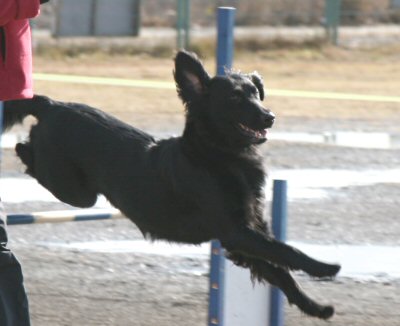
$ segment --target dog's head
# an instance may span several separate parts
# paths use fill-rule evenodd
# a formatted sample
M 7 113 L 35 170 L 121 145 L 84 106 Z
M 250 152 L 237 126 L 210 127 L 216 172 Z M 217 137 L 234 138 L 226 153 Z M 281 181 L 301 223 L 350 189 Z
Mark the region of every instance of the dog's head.
M 261 102 L 264 98 L 264 90 L 261 76 L 256 73 L 246 74 L 234 72 L 229 72 L 224 76 L 210 77 L 203 65 L 195 55 L 181 50 L 175 57 L 175 68 L 174 75 L 177 86 L 178 93 L 187 108 L 187 119 L 191 121 L 202 120 L 214 137 L 220 137 L 223 143 L 241 147 L 262 143 L 266 141 L 267 129 L 273 126 L 275 116 L 271 111 L 263 106 Z

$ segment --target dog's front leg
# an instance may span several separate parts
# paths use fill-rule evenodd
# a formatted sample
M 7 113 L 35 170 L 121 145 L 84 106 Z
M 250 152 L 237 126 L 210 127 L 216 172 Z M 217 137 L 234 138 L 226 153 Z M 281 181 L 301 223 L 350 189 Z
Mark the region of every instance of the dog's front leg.
M 231 260 L 237 265 L 245 268 L 249 268 L 253 279 L 256 279 L 260 282 L 266 282 L 281 289 L 286 296 L 290 304 L 294 304 L 301 310 L 308 315 L 324 319 L 330 318 L 334 312 L 334 307 L 327 305 L 320 305 L 304 293 L 297 283 L 286 269 L 272 265 L 272 264 L 262 260 L 252 258 L 238 254 L 232 254 L 228 252 L 227 258 Z
M 279 266 L 293 270 L 302 270 L 314 277 L 333 277 L 340 271 L 340 265 L 323 263 L 308 256 L 299 250 L 295 248 L 278 241 L 271 237 L 248 228 L 241 228 L 236 231 L 227 238 L 221 240 L 222 245 L 230 252 L 235 253 L 254 258 L 263 260 Z

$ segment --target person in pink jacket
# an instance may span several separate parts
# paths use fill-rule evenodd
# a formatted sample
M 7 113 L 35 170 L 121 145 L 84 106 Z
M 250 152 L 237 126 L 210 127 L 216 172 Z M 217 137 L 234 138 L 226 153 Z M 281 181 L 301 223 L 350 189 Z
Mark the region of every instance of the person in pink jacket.
M 32 65 L 31 36 L 29 22 L 29 18 L 35 17 L 39 14 L 40 0 L 1 0 L 0 11 L 0 101 L 24 98 L 29 98 L 33 96 L 32 85 Z
M 30 98 L 33 96 L 32 77 L 32 64 L 31 35 L 29 23 L 29 19 L 38 15 L 40 4 L 49 0 L 0 0 L 0 136 L 1 134 L 3 101 L 17 99 Z M 14 255 L 7 247 L 8 238 L 6 228 L 6 216 L 0 199 L 0 326 L 26 326 L 30 325 L 28 302 L 23 283 L 23 277 L 21 267 L 18 261 Z

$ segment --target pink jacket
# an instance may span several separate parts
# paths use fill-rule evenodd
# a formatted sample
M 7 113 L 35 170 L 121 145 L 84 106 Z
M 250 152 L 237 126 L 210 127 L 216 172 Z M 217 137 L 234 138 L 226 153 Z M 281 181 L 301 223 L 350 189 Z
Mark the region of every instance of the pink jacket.
M 33 97 L 32 82 L 32 66 L 31 35 L 30 28 L 28 19 L 38 15 L 40 5 L 39 0 L 0 0 L 0 101 L 15 99 L 28 98 Z

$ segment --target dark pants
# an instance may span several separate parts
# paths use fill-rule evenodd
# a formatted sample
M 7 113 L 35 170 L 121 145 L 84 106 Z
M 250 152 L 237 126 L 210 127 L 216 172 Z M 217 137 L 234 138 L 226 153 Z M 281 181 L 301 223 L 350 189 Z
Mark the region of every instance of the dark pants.
M 8 240 L 6 226 L 6 218 L 1 201 L 0 202 L 0 326 L 30 326 L 28 301 L 23 284 L 23 277 L 20 263 L 18 261 L 12 252 L 6 248 L 7 242 Z

